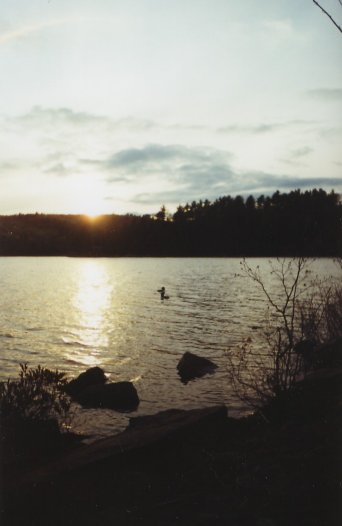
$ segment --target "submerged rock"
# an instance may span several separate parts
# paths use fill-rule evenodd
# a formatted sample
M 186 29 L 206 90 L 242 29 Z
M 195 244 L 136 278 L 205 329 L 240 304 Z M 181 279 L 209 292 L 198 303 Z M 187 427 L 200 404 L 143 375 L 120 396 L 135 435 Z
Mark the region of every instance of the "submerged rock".
M 140 402 L 137 391 L 132 382 L 124 381 L 121 382 L 92 385 L 81 391 L 75 398 L 82 406 L 94 408 L 108 408 L 123 412 L 136 410 Z
M 218 366 L 213 362 L 206 358 L 200 357 L 194 354 L 186 351 L 178 363 L 177 367 L 179 375 L 180 375 L 181 381 L 185 383 L 197 377 L 205 376 L 203 375 L 207 374 L 212 374 Z
M 107 379 L 103 370 L 99 367 L 93 367 L 80 374 L 77 378 L 70 381 L 65 388 L 65 391 L 71 396 L 75 398 L 86 389 L 95 386 L 104 385 Z

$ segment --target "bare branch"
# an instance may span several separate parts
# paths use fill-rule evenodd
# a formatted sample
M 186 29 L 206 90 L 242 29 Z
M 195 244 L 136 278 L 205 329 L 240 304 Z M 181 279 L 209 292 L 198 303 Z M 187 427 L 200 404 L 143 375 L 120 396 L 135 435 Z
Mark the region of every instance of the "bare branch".
M 313 260 L 302 257 L 277 259 L 276 263 L 269 261 L 269 271 L 262 272 L 258 266 L 253 267 L 244 259 L 240 264 L 242 272 L 239 276 L 248 278 L 259 287 L 267 301 L 267 313 L 265 317 L 266 327 L 262 330 L 267 345 L 261 349 L 255 347 L 253 340 L 249 337 L 237 348 L 227 351 L 228 374 L 235 394 L 245 403 L 254 409 L 259 410 L 271 400 L 275 399 L 291 389 L 295 382 L 315 366 L 311 353 L 306 358 L 296 345 L 304 341 L 315 348 L 324 341 L 330 341 L 342 336 L 342 289 L 337 278 L 330 277 L 323 281 L 318 279 L 309 269 Z M 273 276 L 270 281 L 267 276 Z M 338 260 L 338 266 L 342 260 Z
M 342 28 L 338 25 L 330 14 L 315 0 L 313 0 L 314 4 L 316 4 L 318 8 L 322 10 L 322 11 L 332 22 L 338 30 L 342 33 Z M 339 0 L 339 2 L 342 6 L 341 0 Z

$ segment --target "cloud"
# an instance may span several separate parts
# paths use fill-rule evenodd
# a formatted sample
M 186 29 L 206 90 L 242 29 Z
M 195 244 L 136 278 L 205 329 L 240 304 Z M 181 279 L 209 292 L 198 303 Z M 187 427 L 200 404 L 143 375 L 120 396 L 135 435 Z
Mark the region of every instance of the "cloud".
M 113 137 L 114 141 L 119 134 L 126 138 L 134 136 L 140 142 L 145 142 L 143 138 L 147 139 L 149 134 L 162 135 L 168 139 L 176 137 L 178 133 L 187 135 L 193 139 L 195 133 L 206 133 L 208 137 L 215 138 L 215 134 L 237 134 L 262 136 L 279 131 L 297 128 L 310 125 L 318 124 L 314 121 L 304 120 L 295 120 L 280 122 L 265 122 L 241 124 L 234 123 L 219 127 L 214 127 L 195 124 L 160 123 L 149 119 L 136 118 L 131 116 L 118 119 L 111 118 L 104 115 L 99 115 L 81 111 L 75 111 L 69 108 L 46 108 L 39 106 L 34 106 L 28 113 L 15 117 L 4 118 L 4 124 L 11 128 L 24 126 L 41 134 L 45 134 L 44 140 L 52 145 L 53 141 L 66 141 L 68 133 L 71 140 L 75 139 L 70 134 L 77 134 L 84 140 L 88 131 L 96 138 L 100 136 L 104 143 L 108 143 Z M 131 156 L 132 160 L 136 156 L 149 154 L 148 150 L 140 152 L 133 148 L 131 152 L 126 151 L 124 155 Z M 112 159 L 113 164 L 120 163 L 120 158 Z M 151 151 L 152 157 L 157 153 Z M 165 155 L 165 150 L 160 154 Z M 139 161 L 138 157 L 135 162 Z
M 64 177 L 70 175 L 72 175 L 79 172 L 79 171 L 75 166 L 71 167 L 72 166 L 67 166 L 63 163 L 59 163 L 54 165 L 53 165 L 43 170 L 44 173 L 49 174 L 55 175 L 60 177 Z
M 218 128 L 217 131 L 220 133 L 247 133 L 256 134 L 268 132 L 273 131 L 279 128 L 279 124 L 274 123 L 272 124 L 246 125 L 240 125 L 234 124 Z
M 68 143 L 73 143 L 84 144 L 88 141 L 90 152 L 93 146 L 89 140 L 91 135 L 93 139 L 93 143 L 100 142 L 104 145 L 107 146 L 111 139 L 116 138 L 120 133 L 122 137 L 129 137 L 135 135 L 141 136 L 155 130 L 158 132 L 164 128 L 152 120 L 129 117 L 117 119 L 111 118 L 104 115 L 91 113 L 82 111 L 75 111 L 69 108 L 64 107 L 54 108 L 46 108 L 36 105 L 29 112 L 15 117 L 0 115 L 3 127 L 9 131 L 19 133 L 34 133 L 42 138 L 44 144 L 49 145 L 58 149 L 58 144 L 64 144 L 63 150 Z
M 0 174 L 4 172 L 12 171 L 17 170 L 20 166 L 21 168 L 21 163 L 16 162 L 12 161 L 2 161 L 4 162 L 0 162 Z
M 342 126 L 337 126 L 339 127 L 326 127 L 320 130 L 319 135 L 324 138 L 332 139 L 341 137 L 342 135 Z
M 101 161 L 97 160 L 84 160 L 109 174 L 105 177 L 107 182 L 114 185 L 122 183 L 129 184 L 133 195 L 130 200 L 140 204 L 151 204 L 159 201 L 163 195 L 176 204 L 188 199 L 212 198 L 226 192 L 235 176 L 234 172 L 230 165 L 231 154 L 226 151 L 209 148 L 187 147 L 180 145 L 173 145 L 149 144 L 141 148 L 132 148 L 121 150 L 110 157 Z
M 276 131 L 309 124 L 312 124 L 312 121 L 298 120 L 293 120 L 285 122 L 279 122 L 263 123 L 242 125 L 238 124 L 234 124 L 218 128 L 217 131 L 219 133 L 224 133 L 228 134 L 232 133 L 245 134 L 255 134 L 257 135 Z
M 289 177 L 284 179 L 280 179 L 280 183 L 283 188 L 290 188 L 288 189 L 299 188 L 303 189 L 308 188 L 341 188 L 342 190 L 341 178 L 337 177 L 325 177 L 301 178 L 293 178 Z
M 333 189 L 338 192 L 342 192 L 341 178 L 335 177 L 319 177 L 303 178 L 259 172 L 236 172 L 231 170 L 230 175 L 220 180 L 221 184 L 213 187 L 209 184 L 195 185 L 195 179 L 191 180 L 194 184 L 185 189 L 184 188 L 174 189 L 169 191 L 157 192 L 152 195 L 149 193 L 140 193 L 135 196 L 135 201 L 139 203 L 152 204 L 157 202 L 162 203 L 168 203 L 173 205 L 184 204 L 188 201 L 203 199 L 213 200 L 226 195 L 235 195 L 239 194 L 245 197 L 251 194 L 257 196 L 263 194 L 270 195 L 278 190 L 286 192 L 297 189 L 305 190 L 315 188 L 322 188 L 328 191 Z
M 188 158 L 190 154 L 189 150 L 185 147 L 181 146 L 165 146 L 156 144 L 152 144 L 140 149 L 134 148 L 122 150 L 115 154 L 107 163 L 109 168 L 120 168 L 132 170 L 143 169 L 148 165 L 149 170 L 152 165 L 157 165 L 166 161 Z
M 154 121 L 147 119 L 140 119 L 132 117 L 128 117 L 113 121 L 113 125 L 117 128 L 123 128 L 133 130 L 143 131 L 146 130 L 150 130 L 154 128 L 161 127 L 159 124 Z
M 134 196 L 134 201 L 139 204 L 152 205 L 156 206 L 156 202 L 157 204 L 166 203 L 171 204 L 175 206 L 183 204 L 188 201 L 198 200 L 203 196 L 196 197 L 196 194 L 185 193 L 183 189 L 179 188 L 181 189 L 162 191 L 163 192 L 158 191 L 153 194 L 149 193 L 140 193 Z M 209 191 L 205 198 L 212 199 Z
M 59 125 L 83 127 L 86 126 L 103 125 L 114 130 L 121 130 L 125 129 L 131 131 L 148 131 L 154 128 L 161 128 L 162 126 L 152 120 L 136 118 L 130 116 L 118 119 L 114 119 L 103 115 L 99 115 L 86 112 L 75 111 L 69 108 L 62 107 L 58 108 L 46 108 L 36 105 L 27 113 L 14 118 L 6 119 L 11 122 L 16 122 L 22 124 L 28 124 L 39 127 L 44 126 L 54 126 Z
M 106 124 L 111 121 L 105 117 L 87 113 L 85 112 L 76 112 L 68 108 L 58 108 L 54 109 L 50 108 L 44 108 L 40 106 L 34 106 L 31 111 L 14 119 L 10 119 L 19 123 L 28 124 L 39 127 L 43 126 L 47 126 L 70 125 L 82 127 L 86 125 L 101 124 Z
M 327 177 L 328 178 L 320 177 L 302 178 L 283 175 L 278 175 L 262 173 L 259 172 L 255 174 L 246 174 L 247 179 L 251 179 L 249 184 L 239 186 L 243 190 L 255 191 L 261 189 L 265 189 L 270 192 L 277 190 L 283 190 L 300 189 L 317 188 L 321 187 L 326 188 L 342 188 L 341 178 Z
M 263 193 L 270 194 L 277 190 L 287 191 L 291 189 L 321 187 L 328 189 L 334 188 L 338 190 L 341 186 L 341 180 L 337 178 L 302 178 L 268 173 L 260 171 L 240 171 L 233 167 L 231 163 L 232 156 L 230 152 L 211 148 L 187 147 L 175 144 L 168 145 L 156 144 L 149 144 L 141 148 L 131 148 L 120 150 L 105 160 L 83 160 L 108 174 L 105 180 L 110 184 L 129 183 L 132 191 L 131 201 L 140 204 L 148 205 L 160 202 L 176 205 L 189 201 L 207 198 L 213 200 L 220 196 L 229 194 L 256 195 Z M 290 152 L 294 162 L 310 154 L 313 150 L 307 145 Z M 143 190 L 145 182 L 149 185 Z
M 296 188 L 308 188 L 318 186 L 328 189 L 342 190 L 340 180 L 334 177 L 301 179 L 301 162 L 310 161 L 311 147 L 300 140 L 290 142 L 296 147 L 288 152 L 286 162 L 294 165 L 291 169 L 296 176 L 278 175 L 276 166 L 286 166 L 270 162 L 264 172 L 260 162 L 247 162 L 244 169 L 239 168 L 239 160 L 255 155 L 255 140 L 267 145 L 266 157 L 276 155 L 269 146 L 271 139 L 268 134 L 282 130 L 299 132 L 314 121 L 297 120 L 232 124 L 223 128 L 180 125 L 160 124 L 152 120 L 129 117 L 117 119 L 67 108 L 47 108 L 35 106 L 30 112 L 19 116 L 2 118 L 3 139 L 5 147 L 0 168 L 2 177 L 12 178 L 17 171 L 18 176 L 29 174 L 39 182 L 50 177 L 51 184 L 60 185 L 64 184 L 77 185 L 84 181 L 100 189 L 105 199 L 121 203 L 120 211 L 145 209 L 153 204 L 165 202 L 169 207 L 194 200 L 207 199 L 213 200 L 222 195 L 270 194 L 277 190 L 286 191 Z M 234 155 L 226 148 L 227 136 L 217 136 L 218 131 L 222 133 L 251 134 L 250 141 L 243 140 L 243 148 Z M 233 136 L 230 141 L 232 147 L 241 146 L 242 138 Z M 203 144 L 213 146 L 196 146 L 197 139 Z M 195 130 L 201 130 L 200 138 L 195 134 Z M 310 173 L 317 174 L 318 168 Z
M 120 155 L 110 157 L 109 152 L 113 150 L 113 143 L 121 142 L 128 145 L 143 141 L 152 128 L 159 126 L 152 121 L 145 119 L 138 119 L 131 117 L 116 119 L 81 111 L 75 111 L 69 108 L 46 108 L 39 106 L 34 106 L 30 111 L 18 116 L 0 116 L 3 141 L 9 148 L 4 147 L 1 159 L 4 174 L 19 168 L 18 158 L 27 171 L 48 176 L 67 177 L 82 173 L 89 176 L 100 177 L 115 165 L 126 164 L 130 155 L 134 155 L 134 149 L 130 152 L 128 148 Z M 135 178 L 130 176 L 127 172 L 123 173 L 123 167 L 118 174 L 111 176 L 118 182 L 129 182 Z M 157 151 L 150 152 L 151 158 L 157 156 Z M 143 154 L 148 155 L 148 150 Z M 10 163 L 14 159 L 16 163 Z M 121 151 L 116 145 L 117 150 Z
M 56 125 L 56 124 L 74 126 L 102 125 L 113 131 L 144 132 L 148 132 L 152 130 L 181 131 L 215 131 L 212 127 L 196 124 L 162 123 L 150 119 L 140 118 L 129 116 L 116 119 L 108 117 L 104 115 L 99 115 L 86 112 L 75 111 L 69 108 L 62 107 L 56 108 L 45 108 L 36 104 L 28 113 L 15 117 L 7 118 L 7 121 L 12 123 L 27 124 L 38 127 Z
M 265 35 L 277 41 L 282 40 L 286 40 L 291 39 L 292 41 L 295 36 L 300 37 L 301 35 L 296 33 L 292 21 L 289 19 L 274 19 L 270 20 L 264 20 L 261 26 L 262 30 L 267 34 Z
M 181 145 L 170 145 L 150 144 L 140 148 L 133 148 L 122 150 L 113 155 L 107 162 L 108 168 L 119 168 L 133 170 L 141 169 L 150 170 L 152 166 L 158 166 L 167 162 L 173 162 L 182 163 L 191 161 L 207 163 L 211 161 L 213 155 L 221 155 L 224 153 L 204 148 L 191 148 Z
M 313 148 L 307 146 L 305 147 L 300 148 L 293 150 L 292 149 L 291 156 L 294 158 L 300 158 L 308 155 L 313 152 Z
M 316 121 L 302 120 L 295 120 L 280 122 L 264 122 L 249 124 L 242 124 L 234 123 L 216 128 L 198 124 L 160 123 L 149 119 L 137 118 L 130 116 L 124 118 L 116 119 L 111 118 L 104 115 L 98 115 L 86 112 L 76 111 L 64 107 L 56 108 L 46 108 L 36 105 L 27 113 L 14 118 L 7 119 L 7 122 L 28 125 L 41 129 L 43 127 L 49 128 L 68 127 L 76 129 L 93 126 L 101 127 L 105 130 L 114 132 L 119 131 L 126 131 L 129 133 L 139 133 L 155 131 L 166 131 L 171 133 L 180 131 L 192 133 L 197 132 L 202 132 L 226 134 L 265 134 L 280 130 L 309 125 L 316 124 Z
M 288 153 L 289 157 L 285 159 L 279 159 L 282 160 L 280 161 L 289 165 L 297 166 L 301 166 L 304 164 L 301 160 L 309 155 L 314 151 L 312 147 L 307 146 L 303 146 L 305 147 L 298 148 L 293 150 Z
M 342 88 L 321 88 L 319 89 L 314 89 L 306 91 L 306 93 L 309 97 L 325 101 L 341 101 L 342 99 Z
M 316 188 L 323 188 L 329 191 L 334 188 L 337 191 L 342 191 L 341 178 L 299 178 L 282 175 L 269 174 L 261 172 L 254 172 L 238 173 L 232 171 L 229 178 L 226 178 L 221 185 L 214 187 L 204 185 L 202 186 L 191 185 L 186 188 L 182 188 L 152 193 L 140 193 L 135 196 L 134 201 L 138 203 L 148 204 L 165 203 L 172 205 L 184 204 L 193 200 L 205 199 L 214 200 L 225 195 L 235 195 L 239 194 L 245 197 L 251 195 L 258 196 L 262 194 L 270 195 L 278 190 L 286 192 L 297 189 L 302 190 Z
M 47 21 L 40 24 L 27 25 L 21 28 L 15 30 L 9 31 L 0 36 L 0 45 L 6 44 L 11 41 L 21 39 L 48 28 L 63 25 L 74 22 L 78 21 L 78 19 L 72 18 L 67 18 L 65 19 L 59 19 Z
M 141 148 L 131 148 L 122 150 L 116 153 L 107 160 L 102 162 L 102 167 L 111 173 L 107 178 L 107 182 L 116 182 L 124 176 L 130 181 L 139 180 L 143 177 L 157 177 L 168 181 L 171 177 L 174 183 L 188 189 L 192 188 L 198 190 L 204 185 L 208 188 L 208 185 L 215 186 L 220 184 L 228 178 L 232 173 L 229 163 L 231 156 L 229 152 L 207 148 L 192 148 L 179 145 L 169 145 L 151 144 Z

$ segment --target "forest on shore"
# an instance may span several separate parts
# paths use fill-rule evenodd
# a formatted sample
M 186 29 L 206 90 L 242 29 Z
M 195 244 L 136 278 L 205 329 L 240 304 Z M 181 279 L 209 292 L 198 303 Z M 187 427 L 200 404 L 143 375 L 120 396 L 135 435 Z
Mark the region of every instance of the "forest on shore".
M 223 196 L 213 201 L 195 201 L 179 206 L 173 215 L 169 214 L 163 205 L 156 214 L 135 215 L 131 214 L 122 215 L 112 214 L 93 218 L 83 215 L 42 214 L 21 214 L 0 216 L 0 256 L 84 256 L 107 257 L 137 256 L 142 257 L 188 257 L 301 256 L 332 257 L 342 255 L 342 207 L 341 196 L 333 191 L 328 193 L 321 189 L 303 191 L 297 190 L 286 193 L 275 192 L 272 196 L 246 197 Z

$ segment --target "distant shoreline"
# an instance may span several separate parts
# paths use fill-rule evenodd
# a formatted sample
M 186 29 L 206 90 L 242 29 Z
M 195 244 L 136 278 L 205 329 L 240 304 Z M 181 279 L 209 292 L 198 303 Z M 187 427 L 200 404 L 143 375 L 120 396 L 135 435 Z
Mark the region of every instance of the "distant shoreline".
M 240 258 L 245 257 L 336 257 L 342 253 L 342 205 L 339 195 L 332 192 L 328 194 L 322 190 L 307 191 L 303 193 L 298 190 L 287 194 L 276 193 L 271 197 L 260 196 L 257 200 L 251 196 L 245 200 L 240 195 L 233 198 L 229 196 L 218 198 L 214 202 L 200 201 L 178 207 L 173 216 L 163 207 L 158 213 L 149 215 L 101 215 L 91 219 L 84 215 L 42 214 L 23 214 L 0 217 L 0 256 L 58 256 L 81 257 L 210 257 Z

